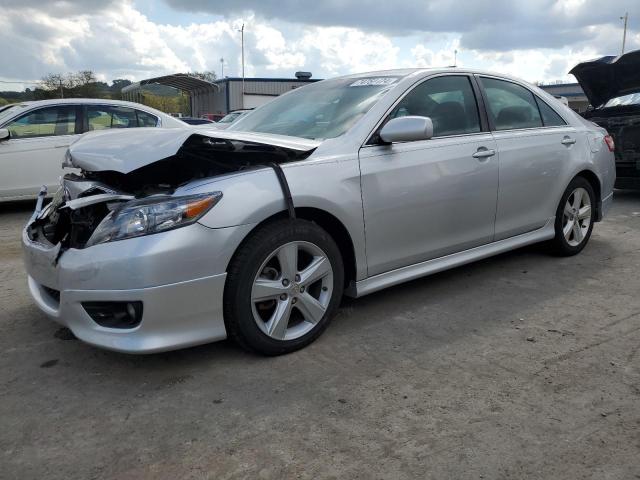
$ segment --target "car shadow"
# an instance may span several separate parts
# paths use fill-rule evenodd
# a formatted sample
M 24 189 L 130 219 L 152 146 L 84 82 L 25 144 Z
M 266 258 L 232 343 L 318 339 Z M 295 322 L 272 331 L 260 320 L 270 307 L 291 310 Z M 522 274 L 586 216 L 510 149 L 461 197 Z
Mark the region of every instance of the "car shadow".
M 640 190 L 621 190 L 617 189 L 614 191 L 614 195 L 613 199 L 614 205 L 617 203 L 625 204 L 630 203 L 637 203 L 640 199 Z
M 479 328 L 488 329 L 522 316 L 522 311 L 531 307 L 531 302 L 543 299 L 548 302 L 555 295 L 566 294 L 568 289 L 576 289 L 580 286 L 568 286 L 574 274 L 571 268 L 589 261 L 590 276 L 597 276 L 598 271 L 604 264 L 587 260 L 597 251 L 597 256 L 610 257 L 609 243 L 593 237 L 581 256 L 562 258 L 549 255 L 541 245 L 529 246 L 392 287 L 358 299 L 344 297 L 336 317 L 330 327 L 317 342 L 292 356 L 309 355 L 333 342 L 351 343 L 344 338 L 365 330 L 370 334 L 373 325 L 381 329 L 372 335 L 388 336 L 399 325 L 394 325 L 396 314 L 411 311 L 418 314 L 434 304 L 436 316 L 445 317 L 451 322 L 448 335 L 467 335 Z M 244 362 L 247 368 L 256 363 L 268 363 L 275 359 L 245 352 L 229 340 L 179 350 L 138 356 L 102 350 L 85 344 L 82 349 L 91 352 L 92 357 L 106 368 L 128 367 L 152 371 L 171 363 L 173 370 L 183 368 L 187 370 L 197 365 L 216 364 L 222 368 Z M 430 316 L 426 314 L 424 328 L 429 329 Z M 523 298 L 522 303 L 514 298 L 518 294 Z
M 31 212 L 35 209 L 36 201 L 34 200 L 22 200 L 18 201 L 14 201 L 0 202 L 0 214 L 8 214 L 26 212 Z

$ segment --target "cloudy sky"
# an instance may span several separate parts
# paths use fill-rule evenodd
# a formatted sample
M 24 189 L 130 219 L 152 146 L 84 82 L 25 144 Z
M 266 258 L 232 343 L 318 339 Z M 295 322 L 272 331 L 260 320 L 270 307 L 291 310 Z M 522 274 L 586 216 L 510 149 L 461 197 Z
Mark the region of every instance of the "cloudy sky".
M 440 66 L 453 64 L 454 50 L 458 50 L 458 65 L 484 68 L 516 75 L 531 81 L 573 80 L 566 72 L 577 62 L 604 55 L 619 54 L 622 40 L 622 14 L 630 13 L 627 50 L 640 49 L 640 0 L 413 0 L 196 0 L 0 0 L 0 42 L 4 51 L 0 69 L 0 89 L 23 88 L 46 74 L 91 69 L 105 82 L 119 77 L 136 80 L 169 73 L 213 69 L 219 76 L 223 57 L 225 76 L 240 76 L 240 25 L 245 24 L 246 76 L 291 77 L 296 70 L 312 71 L 315 78 L 325 78 L 345 73 L 410 66 Z

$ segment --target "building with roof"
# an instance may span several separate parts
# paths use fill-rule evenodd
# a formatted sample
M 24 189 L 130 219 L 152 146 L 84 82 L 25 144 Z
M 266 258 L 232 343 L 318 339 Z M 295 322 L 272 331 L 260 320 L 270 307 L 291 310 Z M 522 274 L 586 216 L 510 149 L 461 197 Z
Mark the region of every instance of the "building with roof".
M 227 77 L 210 82 L 187 74 L 176 74 L 152 78 L 140 81 L 123 88 L 121 92 L 123 99 L 141 103 L 144 95 L 144 87 L 148 85 L 157 84 L 170 86 L 188 94 L 190 98 L 191 115 L 195 117 L 210 116 L 219 116 L 235 110 L 255 108 L 290 90 L 318 81 L 311 78 L 311 72 L 297 72 L 294 78 L 253 78 Z
M 565 97 L 568 101 L 568 106 L 578 113 L 584 113 L 589 105 L 589 102 L 584 92 L 578 83 L 556 83 L 558 84 L 540 85 L 538 86 L 548 93 L 557 97 Z

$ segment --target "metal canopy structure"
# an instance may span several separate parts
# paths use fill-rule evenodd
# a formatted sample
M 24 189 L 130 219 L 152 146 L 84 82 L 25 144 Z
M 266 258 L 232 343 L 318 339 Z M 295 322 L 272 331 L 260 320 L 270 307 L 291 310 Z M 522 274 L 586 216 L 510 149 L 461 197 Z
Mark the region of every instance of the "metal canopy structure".
M 191 105 L 192 115 L 199 116 L 201 112 L 197 112 L 193 100 L 194 98 L 213 95 L 220 87 L 214 83 L 183 73 L 179 73 L 146 79 L 124 87 L 121 91 L 124 100 L 142 103 L 143 87 L 147 85 L 158 84 L 175 88 L 184 92 L 188 93 L 191 99 Z
M 210 82 L 201 79 L 188 74 L 180 73 L 142 80 L 121 89 L 123 99 L 144 104 L 144 86 L 156 84 L 173 87 L 189 95 L 190 101 L 190 114 L 195 117 L 208 116 L 222 116 L 227 113 L 239 109 L 251 109 L 259 106 L 288 91 L 305 86 L 319 80 L 311 79 L 311 72 L 297 72 L 294 78 L 255 78 L 227 77 Z
M 190 92 L 203 89 L 218 89 L 217 85 L 208 81 L 186 74 L 179 73 L 147 79 L 137 82 L 141 86 L 152 84 L 160 84 L 169 86 L 183 91 Z M 131 87 L 131 86 L 123 88 L 123 90 Z

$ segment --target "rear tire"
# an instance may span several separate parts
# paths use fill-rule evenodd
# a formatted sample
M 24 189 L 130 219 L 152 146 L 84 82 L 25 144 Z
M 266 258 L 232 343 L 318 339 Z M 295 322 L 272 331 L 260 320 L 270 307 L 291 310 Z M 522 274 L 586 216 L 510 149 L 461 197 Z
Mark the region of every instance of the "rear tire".
M 239 248 L 229 266 L 224 296 L 224 318 L 228 336 L 244 349 L 266 355 L 277 355 L 289 353 L 304 347 L 315 340 L 327 327 L 337 308 L 343 293 L 344 277 L 343 263 L 339 249 L 329 234 L 312 221 L 287 219 L 268 224 L 254 231 Z
M 552 253 L 561 256 L 572 256 L 581 252 L 589 241 L 594 224 L 596 200 L 593 188 L 589 182 L 583 177 L 575 177 L 565 191 L 557 208 L 555 220 L 555 237 L 549 243 Z

